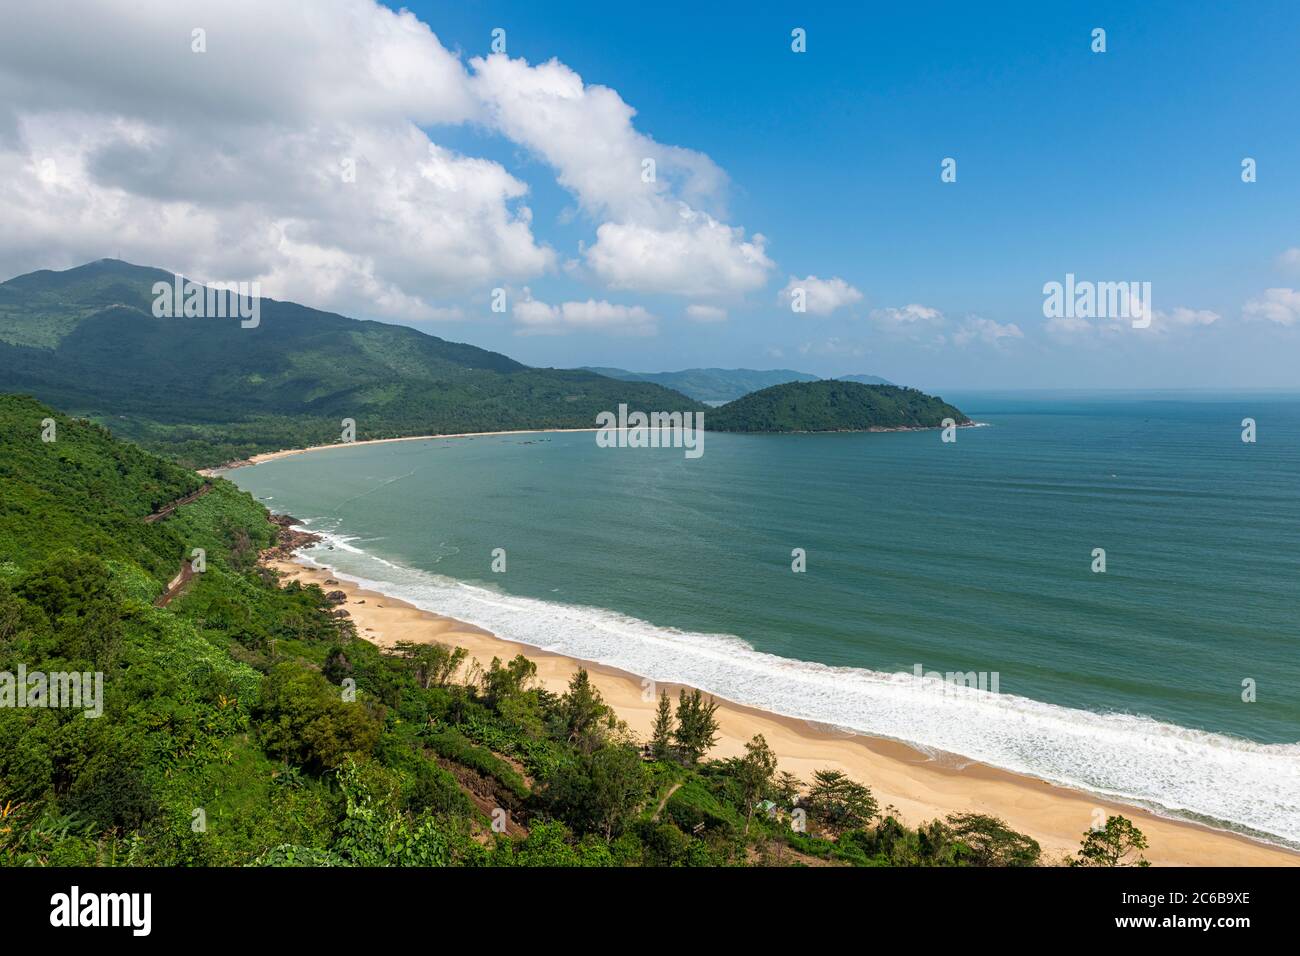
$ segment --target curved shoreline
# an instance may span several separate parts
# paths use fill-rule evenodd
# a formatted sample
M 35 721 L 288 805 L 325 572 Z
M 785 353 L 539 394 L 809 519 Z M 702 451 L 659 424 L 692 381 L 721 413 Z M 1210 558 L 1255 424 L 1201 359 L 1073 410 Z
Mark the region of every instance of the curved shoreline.
M 978 812 L 1002 817 L 1013 828 L 1034 837 L 1043 847 L 1045 859 L 1055 862 L 1074 853 L 1097 808 L 1133 819 L 1151 841 L 1146 856 L 1154 865 L 1300 866 L 1300 853 L 1249 836 L 1187 820 L 1160 815 L 1146 809 L 951 754 L 929 754 L 900 741 L 841 730 L 719 698 L 720 740 L 710 755 L 721 758 L 743 755 L 745 741 L 762 732 L 778 755 L 781 768 L 808 780 L 814 770 L 834 767 L 870 785 L 883 806 L 892 805 L 910 826 L 955 812 Z M 538 664 L 538 679 L 550 690 L 560 692 L 578 667 L 586 668 L 606 699 L 634 732 L 646 737 L 653 719 L 654 697 L 642 693 L 648 680 L 622 669 L 545 650 L 499 636 L 480 627 L 424 609 L 386 593 L 363 586 L 350 575 L 296 554 L 293 561 L 272 561 L 268 564 L 286 577 L 319 585 L 348 594 L 345 605 L 361 636 L 384 648 L 400 640 L 452 642 L 486 665 L 492 658 L 522 655 Z M 675 694 L 682 684 L 660 682 L 651 686 Z
M 913 825 L 954 812 L 981 812 L 997 816 L 1041 842 L 1047 860 L 1073 854 L 1097 807 L 1134 819 L 1152 841 L 1146 858 L 1162 865 L 1300 865 L 1300 851 L 1270 841 L 1266 835 L 1247 834 L 1161 812 L 1066 784 L 1051 783 L 1026 772 L 1008 770 L 954 753 L 931 753 L 896 739 L 849 731 L 718 697 L 726 718 L 716 757 L 743 755 L 743 743 L 760 731 L 774 743 L 782 766 L 807 780 L 814 769 L 833 766 L 872 785 L 883 805 L 895 805 L 901 817 Z M 397 640 L 455 640 L 477 657 L 525 655 L 539 664 L 539 674 L 548 688 L 561 690 L 577 667 L 586 667 L 622 718 L 644 736 L 649 729 L 652 706 L 640 700 L 640 690 L 646 680 L 629 670 L 535 647 L 520 633 L 508 638 L 380 591 L 372 580 L 352 578 L 345 586 L 330 585 L 349 594 L 348 609 L 357 620 L 359 634 L 384 647 Z M 593 428 L 462 433 L 365 440 L 348 445 L 474 437 L 597 431 Z M 290 575 L 319 583 L 332 576 L 348 579 L 350 573 L 325 569 L 299 554 L 280 567 Z M 338 443 L 261 454 L 239 464 L 246 465 L 347 445 Z M 360 607 L 354 604 L 354 595 L 362 595 Z
M 524 429 L 501 431 L 421 435 L 333 443 L 262 453 L 207 469 L 198 469 L 197 473 L 208 477 L 220 475 L 228 471 L 287 457 L 333 449 L 401 442 L 514 435 L 589 432 L 596 432 L 597 427 L 585 428 Z
M 331 443 L 262 453 L 210 468 L 196 469 L 197 473 L 206 477 L 219 476 L 228 471 L 296 455 L 318 452 L 331 449 L 346 448 L 400 442 L 520 435 L 597 432 L 602 429 L 595 427 L 573 428 L 519 429 L 514 430 L 421 435 Z M 860 429 L 770 432 L 752 431 L 713 432 L 719 434 L 755 436 L 791 435 L 868 434 L 899 433 L 938 430 L 944 426 L 895 426 Z M 988 424 L 972 420 L 955 426 L 961 428 L 983 427 Z

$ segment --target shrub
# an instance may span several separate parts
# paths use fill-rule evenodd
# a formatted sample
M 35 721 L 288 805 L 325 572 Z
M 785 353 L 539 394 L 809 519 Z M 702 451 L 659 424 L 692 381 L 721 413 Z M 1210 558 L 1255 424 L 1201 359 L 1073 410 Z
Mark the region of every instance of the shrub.
M 361 701 L 345 702 L 337 690 L 318 674 L 297 664 L 285 663 L 276 666 L 263 683 L 261 699 L 253 712 L 255 726 L 267 753 L 316 772 L 338 767 L 346 758 L 370 754 L 378 740 L 382 716 L 378 709 Z

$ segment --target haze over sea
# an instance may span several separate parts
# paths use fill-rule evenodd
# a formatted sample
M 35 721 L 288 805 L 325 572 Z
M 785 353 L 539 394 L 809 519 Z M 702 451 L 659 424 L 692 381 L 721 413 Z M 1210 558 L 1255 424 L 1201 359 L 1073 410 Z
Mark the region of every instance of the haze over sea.
M 686 460 L 681 449 L 598 448 L 591 433 L 520 435 L 375 445 L 288 457 L 228 474 L 238 484 L 328 539 L 308 556 L 368 585 L 514 640 L 665 681 L 688 683 L 737 702 L 957 755 L 1297 845 L 1300 830 L 1300 395 L 1275 393 L 949 393 L 943 396 L 989 427 L 959 430 L 956 444 L 943 444 L 937 432 L 752 436 L 707 433 L 703 458 Z M 927 671 L 997 672 L 999 694 L 916 685 L 915 665 Z M 1258 421 L 1258 442 L 1243 444 L 1241 420 Z M 491 573 L 494 548 L 507 551 L 507 573 Z M 807 572 L 790 570 L 794 548 L 806 549 Z M 1094 548 L 1106 549 L 1106 573 L 1092 572 Z M 1257 685 L 1255 702 L 1242 700 L 1247 679 Z

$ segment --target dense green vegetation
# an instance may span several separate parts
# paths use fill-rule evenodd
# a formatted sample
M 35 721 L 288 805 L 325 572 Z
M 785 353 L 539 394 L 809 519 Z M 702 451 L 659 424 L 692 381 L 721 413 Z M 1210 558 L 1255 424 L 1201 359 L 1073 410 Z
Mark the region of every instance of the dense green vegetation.
M 706 426 L 709 430 L 742 432 L 858 431 L 876 429 L 939 426 L 946 417 L 961 425 L 970 421 L 961 411 L 937 398 L 914 389 L 888 385 L 871 385 L 835 380 L 823 380 L 812 382 L 797 382 L 774 386 L 745 396 L 705 415 Z
M 606 367 L 587 367 L 583 370 L 626 381 L 650 382 L 672 389 L 698 401 L 713 403 L 726 403 L 770 386 L 792 382 L 808 382 L 820 380 L 818 376 L 787 369 L 773 370 L 698 368 L 672 372 L 646 373 Z M 839 376 L 838 381 L 855 381 L 865 384 L 891 384 L 884 379 L 869 375 Z
M 597 413 L 620 404 L 665 411 L 701 409 L 696 402 L 654 384 L 620 382 L 585 371 L 530 368 L 500 354 L 434 337 L 408 327 L 352 319 L 286 302 L 262 298 L 257 328 L 241 328 L 239 319 L 157 318 L 152 314 L 152 284 L 172 281 L 171 273 L 112 260 L 103 260 L 61 272 L 41 271 L 0 283 L 0 391 L 31 394 L 60 408 L 101 421 L 116 433 L 191 466 L 215 465 L 256 452 L 338 441 L 344 417 L 355 420 L 357 440 L 418 434 L 558 427 L 592 427 Z
M 226 481 L 154 524 L 143 518 L 200 486 L 197 476 L 111 437 L 101 426 L 64 417 L 27 398 L 0 395 L 0 862 L 12 865 L 254 865 L 281 866 L 411 865 L 1032 865 L 1043 861 L 1037 843 L 990 817 L 963 813 L 910 830 L 865 785 L 827 769 L 806 783 L 780 772 L 767 742 L 755 736 L 741 758 L 709 759 L 717 737 L 716 703 L 696 691 L 661 697 L 653 738 L 642 747 L 580 670 L 561 695 L 538 686 L 535 665 L 522 656 L 477 667 L 461 650 L 436 644 L 404 644 L 387 654 L 363 639 L 317 587 L 282 583 L 256 560 L 280 533 L 259 504 Z M 87 718 L 85 708 L 17 707 L 3 692 L 20 668 L 30 673 L 102 672 L 102 716 Z M 1114 817 L 1105 830 L 1088 835 L 1078 863 L 1107 866 L 1138 862 L 1145 840 L 1126 820 Z M 167 608 L 152 603 L 195 547 L 206 552 L 206 567 Z

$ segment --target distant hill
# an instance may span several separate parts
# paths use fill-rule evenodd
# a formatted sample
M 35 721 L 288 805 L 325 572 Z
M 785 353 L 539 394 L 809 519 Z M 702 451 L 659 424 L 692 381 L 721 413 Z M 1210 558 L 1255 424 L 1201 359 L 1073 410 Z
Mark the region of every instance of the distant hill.
M 787 369 L 769 370 L 707 368 L 686 369 L 681 371 L 648 373 L 608 367 L 586 367 L 584 370 L 627 381 L 651 382 L 672 389 L 699 401 L 711 403 L 725 403 L 770 386 L 792 382 L 807 382 L 819 380 L 819 376 Z M 842 376 L 839 380 L 856 381 L 866 384 L 892 384 L 883 378 L 867 375 Z
M 717 431 L 750 432 L 858 431 L 939 426 L 946 417 L 961 425 L 970 420 L 957 408 L 915 389 L 830 380 L 795 382 L 770 387 L 743 397 L 705 415 L 706 429 Z
M 0 283 L 0 391 L 29 393 L 68 412 L 107 422 L 115 432 L 194 466 L 210 465 L 257 452 L 338 440 L 343 417 L 355 419 L 358 439 L 445 432 L 591 426 L 597 413 L 620 404 L 660 410 L 696 410 L 699 403 L 651 382 L 622 382 L 584 370 L 533 369 L 501 354 L 435 337 L 408 327 L 360 320 L 268 298 L 260 299 L 260 324 L 242 329 L 237 319 L 157 318 L 152 314 L 153 283 L 173 280 L 168 271 L 102 259 L 67 271 L 39 271 Z
M 833 380 L 840 381 L 846 381 L 869 385 L 893 385 L 894 383 L 878 376 L 860 374 L 854 375 L 838 376 Z

